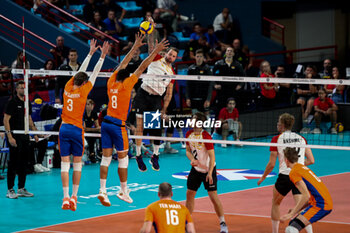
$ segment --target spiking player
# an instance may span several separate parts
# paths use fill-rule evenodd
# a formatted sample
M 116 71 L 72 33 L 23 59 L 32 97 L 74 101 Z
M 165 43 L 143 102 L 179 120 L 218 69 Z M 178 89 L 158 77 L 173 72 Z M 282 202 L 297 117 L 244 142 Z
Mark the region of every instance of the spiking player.
M 131 93 L 134 86 L 137 82 L 140 76 L 153 60 L 157 54 L 168 46 L 168 41 L 163 40 L 158 44 L 152 52 L 140 65 L 131 76 L 129 72 L 126 68 L 136 50 L 144 44 L 142 42 L 145 37 L 138 33 L 135 37 L 135 43 L 129 52 L 107 82 L 107 89 L 109 100 L 107 114 L 104 118 L 101 128 L 101 136 L 103 152 L 100 169 L 100 190 L 98 198 L 104 206 L 111 206 L 106 190 L 106 181 L 108 173 L 108 168 L 111 162 L 113 149 L 114 144 L 118 154 L 118 171 L 121 189 L 117 195 L 120 199 L 130 203 L 134 202 L 129 195 L 130 190 L 127 187 L 127 171 L 129 160 L 127 153 L 129 148 L 127 131 L 125 126 L 125 122 L 130 111 L 131 103 Z
M 90 44 L 90 51 L 79 70 L 67 83 L 64 89 L 63 99 L 64 101 L 62 113 L 62 124 L 59 133 L 59 145 L 61 157 L 61 177 L 62 181 L 64 198 L 63 197 L 62 209 L 75 211 L 77 207 L 77 195 L 81 176 L 82 164 L 81 162 L 84 151 L 84 141 L 83 116 L 88 95 L 92 88 L 99 72 L 103 64 L 105 56 L 108 52 L 109 46 L 108 42 L 104 42 L 103 47 L 96 46 L 96 41 L 92 40 Z M 101 48 L 101 56 L 95 67 L 89 79 L 87 74 L 85 72 L 92 56 L 98 48 Z M 70 155 L 73 155 L 73 187 L 72 196 L 69 198 L 69 179 L 70 159 Z

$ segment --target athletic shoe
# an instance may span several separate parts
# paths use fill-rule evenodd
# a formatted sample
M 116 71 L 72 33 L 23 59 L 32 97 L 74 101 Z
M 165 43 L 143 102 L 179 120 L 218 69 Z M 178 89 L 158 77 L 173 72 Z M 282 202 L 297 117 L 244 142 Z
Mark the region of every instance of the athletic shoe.
M 40 168 L 45 172 L 49 172 L 50 170 L 51 169 L 44 166 L 41 164 L 39 164 Z
M 14 189 L 9 189 L 6 195 L 7 198 L 13 199 L 17 199 L 18 197 L 18 196 L 15 191 Z
M 159 161 L 158 163 L 159 157 L 160 156 L 153 155 L 149 161 L 152 166 L 152 169 L 156 171 L 159 171 L 160 170 Z
M 337 134 L 337 132 L 335 128 L 331 128 L 331 134 Z
M 147 171 L 147 168 L 144 162 L 143 161 L 142 156 L 136 156 L 136 159 L 138 166 L 139 171 L 143 172 Z
M 243 144 L 236 144 L 236 146 L 241 147 L 243 147 Z M 235 140 L 238 142 L 240 142 L 240 140 L 238 139 Z
M 181 144 L 181 148 L 184 149 L 186 148 L 186 142 L 182 141 Z
M 98 198 L 103 206 L 107 206 L 107 207 L 111 206 L 111 204 L 109 200 L 108 196 L 106 192 L 102 192 L 101 189 L 98 195 Z
M 221 144 L 222 149 L 223 148 L 226 148 L 227 146 L 227 144 Z
M 62 207 L 60 207 L 64 210 L 69 210 L 70 208 L 70 201 L 69 197 L 65 197 L 63 200 Z
M 122 200 L 128 203 L 132 203 L 133 201 L 131 197 L 129 196 L 130 190 L 131 189 L 127 189 L 126 193 L 125 193 L 121 190 L 118 192 L 117 197 Z
M 308 134 L 310 131 L 310 129 L 306 127 L 302 128 L 303 129 L 299 132 L 303 134 Z
M 175 149 L 170 146 L 169 147 L 165 147 L 163 153 L 170 154 L 175 154 L 179 152 L 179 151 Z
M 70 206 L 70 210 L 75 211 L 76 211 L 77 207 L 77 196 L 72 196 L 69 201 Z
M 225 222 L 221 222 L 220 225 L 220 233 L 228 233 L 228 229 L 226 223 Z
M 40 164 L 35 164 L 34 167 L 34 171 L 37 173 L 41 173 L 45 171 L 41 168 Z
M 166 144 L 166 142 L 164 142 L 159 145 L 159 149 L 161 149 L 165 148 Z
M 316 128 L 312 130 L 311 133 L 316 134 L 321 134 L 321 132 L 320 128 Z
M 22 189 L 18 189 L 17 195 L 20 197 L 33 197 L 34 195 L 34 194 L 29 192 L 24 188 L 20 188 Z

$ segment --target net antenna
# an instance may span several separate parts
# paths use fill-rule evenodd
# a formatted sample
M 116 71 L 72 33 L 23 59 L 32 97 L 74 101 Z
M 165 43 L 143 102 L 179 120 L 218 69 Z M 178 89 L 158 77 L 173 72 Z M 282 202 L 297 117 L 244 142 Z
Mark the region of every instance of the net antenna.
M 24 20 L 24 16 L 22 16 L 22 36 L 23 54 L 23 70 L 25 86 L 24 93 L 24 104 L 25 114 L 24 118 L 25 128 L 24 127 L 25 134 L 28 134 L 29 132 L 29 93 L 29 87 L 28 74 L 26 71 L 26 60 L 25 37 L 25 31 Z

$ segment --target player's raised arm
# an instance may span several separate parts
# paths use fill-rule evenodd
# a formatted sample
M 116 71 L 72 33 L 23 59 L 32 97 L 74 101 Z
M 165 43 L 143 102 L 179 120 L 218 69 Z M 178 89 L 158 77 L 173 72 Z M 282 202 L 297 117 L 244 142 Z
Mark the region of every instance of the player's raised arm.
M 90 43 L 90 50 L 88 54 L 84 60 L 82 64 L 79 69 L 79 73 L 80 71 L 85 72 L 94 53 L 97 51 L 98 47 L 97 45 L 96 47 L 96 43 L 97 43 L 95 39 L 92 39 Z
M 148 35 L 147 39 L 148 49 L 148 53 L 151 54 L 154 49 L 156 41 L 154 34 L 155 30 L 154 30 Z M 152 24 L 153 24 L 154 29 L 155 28 L 155 24 L 153 19 L 151 18 L 153 17 L 148 17 L 147 20 L 148 21 Z
M 121 69 L 125 69 L 129 63 L 132 58 L 134 53 L 136 50 L 137 49 L 145 44 L 143 41 L 145 37 L 145 35 L 140 34 L 142 33 L 138 33 L 136 34 L 135 35 L 135 41 L 132 47 L 125 57 L 121 62 L 118 67 L 114 72 L 115 73 L 116 73 Z
M 143 61 L 142 62 L 139 67 L 138 67 L 134 73 L 138 78 L 151 63 L 154 59 L 157 54 L 161 51 L 168 48 L 169 44 L 169 43 L 167 40 L 163 39 L 159 44 L 158 42 L 155 48 L 149 56 Z
M 106 41 L 105 41 L 101 49 L 101 54 L 100 58 L 96 64 L 94 68 L 93 72 L 90 77 L 89 80 L 92 84 L 93 86 L 99 73 L 101 69 L 105 58 L 108 52 L 110 44 L 109 46 L 109 43 Z

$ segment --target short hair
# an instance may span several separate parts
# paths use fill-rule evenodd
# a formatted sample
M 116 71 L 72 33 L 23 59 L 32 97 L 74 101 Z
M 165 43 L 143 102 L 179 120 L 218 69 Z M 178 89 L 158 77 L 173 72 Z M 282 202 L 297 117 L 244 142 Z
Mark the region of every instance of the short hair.
M 297 162 L 299 157 L 298 152 L 299 151 L 295 148 L 288 147 L 284 149 L 284 156 L 286 157 L 288 161 L 292 163 L 296 163 Z
M 284 114 L 280 115 L 280 119 L 279 117 L 281 123 L 283 124 L 286 129 L 291 130 L 294 124 L 295 120 L 294 116 L 288 113 L 282 113 Z
M 77 53 L 77 50 L 73 48 L 69 50 L 69 53 L 73 52 Z
M 196 50 L 195 54 L 198 55 L 196 54 L 200 54 L 204 55 L 204 53 L 203 49 L 198 49 L 199 50 Z
M 95 105 L 95 102 L 91 99 L 87 99 L 87 104 Z
M 232 97 L 231 97 L 227 99 L 226 104 L 227 105 L 230 101 L 234 101 L 236 103 L 235 99 Z
M 172 188 L 171 184 L 167 183 L 168 182 L 164 182 L 160 184 L 158 189 L 158 193 L 160 197 L 171 197 L 172 192 Z
M 24 80 L 21 80 L 16 83 L 16 88 L 18 88 L 20 84 L 21 85 L 25 85 L 25 84 Z
M 180 50 L 176 48 L 176 47 L 168 47 L 170 48 L 166 51 L 169 52 L 171 50 L 175 51 L 178 55 L 179 51 Z
M 197 112 L 193 115 L 196 116 L 197 121 L 202 121 L 203 122 L 207 120 L 207 118 L 205 114 L 201 112 Z
M 88 80 L 88 75 L 84 72 L 77 72 L 79 73 L 75 74 L 74 79 L 74 85 L 81 86 L 84 82 Z
M 314 65 L 307 65 L 306 68 L 310 68 L 315 72 L 317 72 L 317 67 Z
M 127 78 L 130 77 L 130 72 L 126 69 L 120 69 L 117 74 L 116 80 L 119 81 L 123 81 Z

